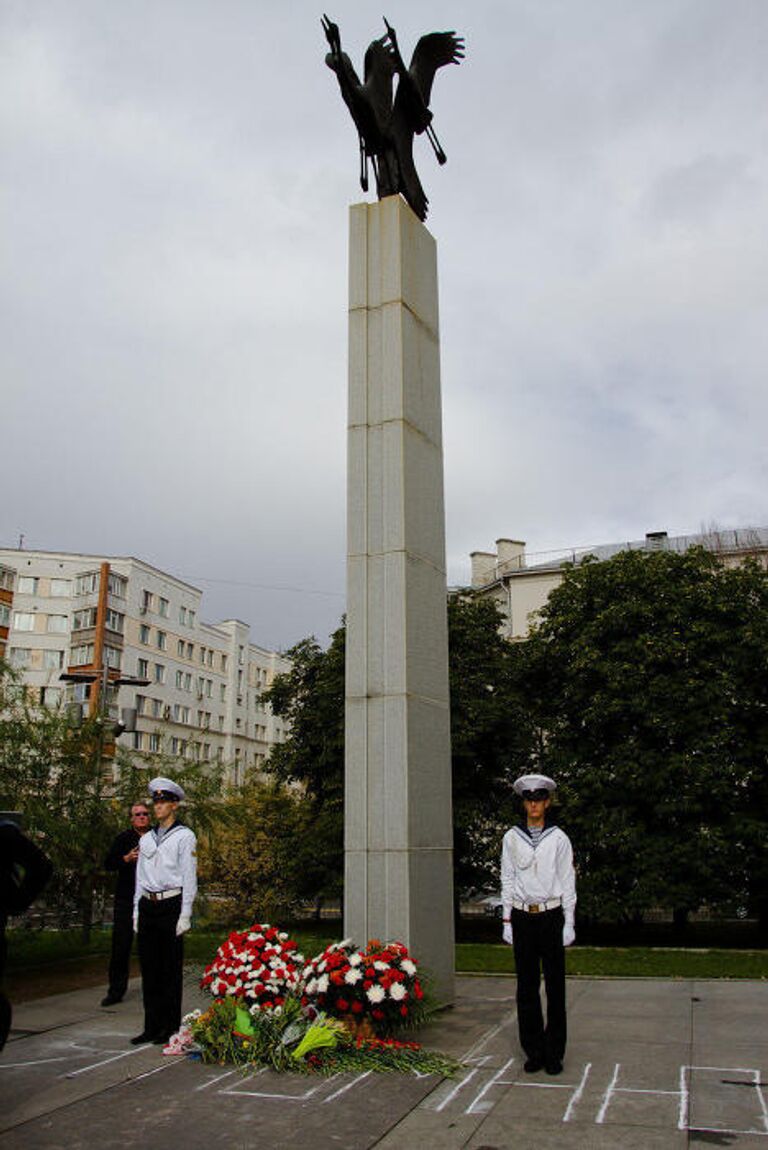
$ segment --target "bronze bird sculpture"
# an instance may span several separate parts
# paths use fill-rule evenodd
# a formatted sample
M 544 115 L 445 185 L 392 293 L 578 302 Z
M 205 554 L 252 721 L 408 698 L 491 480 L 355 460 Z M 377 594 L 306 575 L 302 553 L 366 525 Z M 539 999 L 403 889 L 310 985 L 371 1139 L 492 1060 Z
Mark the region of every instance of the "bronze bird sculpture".
M 464 55 L 464 41 L 453 32 L 431 33 L 420 38 L 407 69 L 400 51 L 396 33 L 385 19 L 386 34 L 369 45 L 364 62 L 364 78 L 361 82 L 348 55 L 342 51 L 339 27 L 324 14 L 322 24 L 330 49 L 325 62 L 336 74 L 342 96 L 349 109 L 358 132 L 360 155 L 360 183 L 364 191 L 368 191 L 368 163 L 373 169 L 379 198 L 401 193 L 421 221 L 426 218 L 428 201 L 418 176 L 413 157 L 413 136 L 425 132 L 440 164 L 446 163 L 446 157 L 432 126 L 433 115 L 429 107 L 432 87 L 437 69 L 448 64 L 459 64 Z M 394 76 L 398 86 L 394 92 Z

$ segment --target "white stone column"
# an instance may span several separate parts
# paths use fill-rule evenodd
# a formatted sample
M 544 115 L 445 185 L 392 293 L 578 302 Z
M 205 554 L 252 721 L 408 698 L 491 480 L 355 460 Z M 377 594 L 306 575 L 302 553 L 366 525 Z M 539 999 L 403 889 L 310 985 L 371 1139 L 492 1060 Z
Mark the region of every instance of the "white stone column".
M 351 207 L 350 217 L 347 657 L 346 666 L 345 933 L 362 945 L 371 937 L 402 940 L 433 975 L 441 1002 L 453 999 L 454 943 L 452 883 L 452 821 L 443 477 L 436 245 L 432 236 L 399 196 Z

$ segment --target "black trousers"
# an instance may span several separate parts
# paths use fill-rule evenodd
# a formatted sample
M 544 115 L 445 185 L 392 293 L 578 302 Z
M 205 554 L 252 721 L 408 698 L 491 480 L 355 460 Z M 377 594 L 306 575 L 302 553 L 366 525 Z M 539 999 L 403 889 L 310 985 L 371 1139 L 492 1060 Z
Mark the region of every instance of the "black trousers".
M 139 903 L 138 948 L 141 970 L 143 999 L 145 1016 L 144 1033 L 153 1036 L 169 1036 L 180 1028 L 183 980 L 183 936 L 176 937 L 176 925 L 181 909 L 182 895 L 159 901 L 152 901 L 143 897 Z
M 109 995 L 116 998 L 122 998 L 126 993 L 130 969 L 130 958 L 134 933 L 133 928 L 133 898 L 116 898 L 114 904 L 112 942 L 108 976 L 109 980 Z
M 563 1061 L 567 1036 L 565 985 L 565 954 L 562 939 L 564 917 L 562 907 L 534 914 L 519 910 L 512 909 L 513 942 L 517 975 L 517 1008 L 520 1043 L 527 1056 L 542 1061 Z M 547 1002 L 546 1027 L 544 1023 L 540 994 L 540 981 L 543 970 Z

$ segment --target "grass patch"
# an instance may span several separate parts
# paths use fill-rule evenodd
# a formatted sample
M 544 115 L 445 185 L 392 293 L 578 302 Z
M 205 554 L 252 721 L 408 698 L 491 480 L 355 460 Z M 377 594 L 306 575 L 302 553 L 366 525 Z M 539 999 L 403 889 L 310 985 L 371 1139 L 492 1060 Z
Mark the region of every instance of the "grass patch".
M 705 949 L 698 950 L 657 947 L 595 947 L 577 946 L 566 951 L 567 973 L 571 976 L 768 979 L 768 950 Z M 6 971 L 9 980 L 18 986 L 37 973 L 57 969 L 56 989 L 65 989 L 68 976 L 77 985 L 77 972 L 93 971 L 97 979 L 105 979 L 111 940 L 110 930 L 93 930 L 89 944 L 84 944 L 79 931 L 43 931 L 13 930 L 8 933 L 8 960 Z M 511 947 L 499 943 L 459 943 L 456 947 L 456 970 L 463 973 L 515 974 L 514 957 Z M 193 930 L 185 937 L 185 957 L 188 963 L 201 966 L 211 961 L 216 949 L 227 936 L 227 930 Z M 316 955 L 338 937 L 338 932 L 303 927 L 290 933 L 305 957 Z
M 699 950 L 634 947 L 623 948 L 607 947 L 577 947 L 566 950 L 566 973 L 573 976 L 612 977 L 720 978 L 768 979 L 768 951 Z M 501 944 L 481 944 L 459 943 L 456 948 L 456 970 L 464 973 L 515 974 L 513 949 Z

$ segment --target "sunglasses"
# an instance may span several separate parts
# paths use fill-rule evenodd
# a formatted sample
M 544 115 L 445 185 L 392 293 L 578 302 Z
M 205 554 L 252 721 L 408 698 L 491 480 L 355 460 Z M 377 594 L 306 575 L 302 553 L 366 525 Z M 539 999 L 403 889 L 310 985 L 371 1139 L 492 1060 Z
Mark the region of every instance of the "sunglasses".
M 533 790 L 527 790 L 522 792 L 522 797 L 524 801 L 542 801 L 549 798 L 549 792 L 545 787 Z

